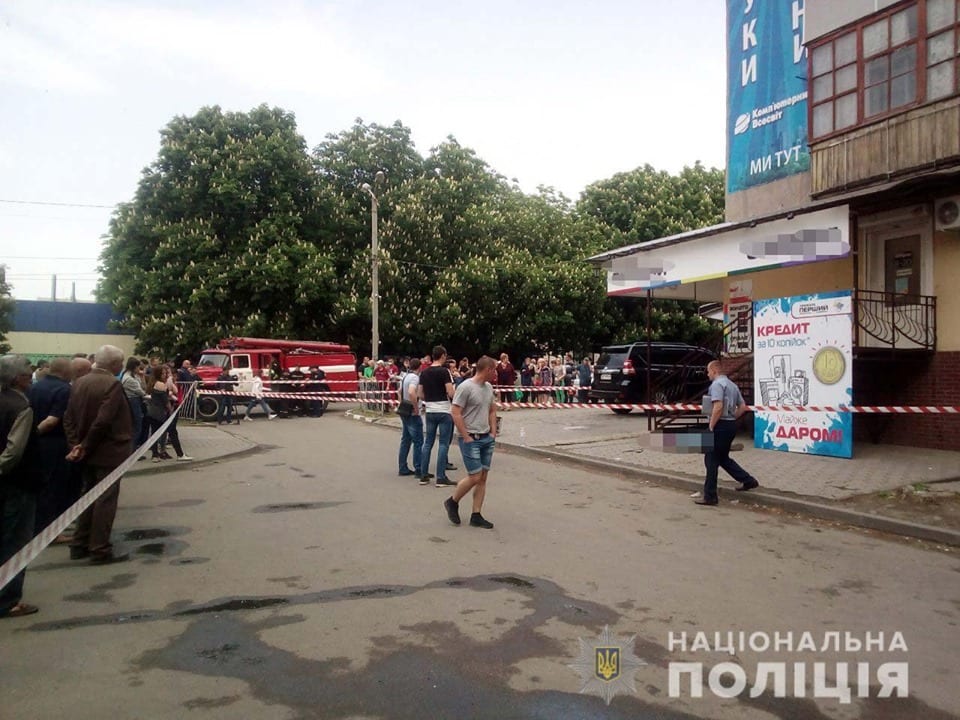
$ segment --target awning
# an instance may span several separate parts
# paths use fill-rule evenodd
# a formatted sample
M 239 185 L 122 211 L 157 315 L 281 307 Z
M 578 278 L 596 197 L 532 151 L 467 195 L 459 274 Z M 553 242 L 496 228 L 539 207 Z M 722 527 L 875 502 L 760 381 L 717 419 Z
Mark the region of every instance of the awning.
M 650 290 L 656 297 L 723 301 L 724 296 L 722 279 L 729 276 L 844 257 L 850 252 L 850 221 L 849 206 L 845 204 L 821 209 L 799 210 L 771 218 L 734 223 L 725 223 L 626 247 L 591 257 L 589 261 L 599 265 L 607 271 L 607 291 L 609 296 L 643 296 Z

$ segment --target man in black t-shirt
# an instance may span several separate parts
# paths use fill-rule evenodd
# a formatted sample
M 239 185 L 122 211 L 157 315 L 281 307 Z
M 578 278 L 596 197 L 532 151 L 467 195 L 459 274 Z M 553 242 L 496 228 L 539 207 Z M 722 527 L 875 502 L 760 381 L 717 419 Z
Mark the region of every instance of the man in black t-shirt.
M 433 348 L 431 366 L 421 372 L 418 393 L 425 406 L 425 430 L 421 461 L 421 485 L 427 485 L 432 476 L 428 471 L 435 437 L 439 434 L 436 486 L 440 487 L 456 485 L 446 477 L 448 451 L 453 432 L 453 422 L 451 412 L 451 401 L 454 394 L 454 383 L 449 371 L 445 366 L 447 353 L 444 347 L 439 345 Z

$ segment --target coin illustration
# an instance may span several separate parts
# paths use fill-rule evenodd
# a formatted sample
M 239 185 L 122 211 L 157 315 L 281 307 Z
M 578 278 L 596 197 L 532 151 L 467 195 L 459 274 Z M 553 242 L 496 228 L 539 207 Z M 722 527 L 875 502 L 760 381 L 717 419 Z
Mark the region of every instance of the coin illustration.
M 823 347 L 815 355 L 813 361 L 813 371 L 816 378 L 824 385 L 831 385 L 839 382 L 845 373 L 846 365 L 846 361 L 841 351 L 834 347 Z

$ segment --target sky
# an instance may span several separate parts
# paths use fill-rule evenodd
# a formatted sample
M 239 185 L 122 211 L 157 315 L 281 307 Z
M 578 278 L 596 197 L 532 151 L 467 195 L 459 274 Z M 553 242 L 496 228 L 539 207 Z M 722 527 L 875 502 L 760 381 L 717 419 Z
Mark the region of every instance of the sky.
M 133 197 L 142 171 L 157 159 L 160 130 L 178 115 L 192 116 L 203 106 L 218 105 L 226 111 L 247 111 L 263 103 L 292 112 L 309 149 L 355 122 L 407 125 L 421 155 L 451 135 L 529 193 L 541 185 L 553 186 L 575 201 L 588 184 L 646 164 L 674 173 L 698 161 L 711 168 L 724 166 L 725 58 L 725 2 L 721 0 L 472 0 L 303 0 L 297 1 L 1 0 L 0 13 L 0 258 L 17 299 L 50 299 L 56 274 L 56 299 L 92 300 L 103 241 L 114 206 Z

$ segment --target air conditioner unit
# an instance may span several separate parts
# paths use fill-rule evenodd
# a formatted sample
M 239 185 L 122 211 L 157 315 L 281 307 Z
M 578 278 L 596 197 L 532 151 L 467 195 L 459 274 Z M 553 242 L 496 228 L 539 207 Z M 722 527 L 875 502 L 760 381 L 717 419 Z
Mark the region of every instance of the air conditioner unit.
M 947 197 L 935 201 L 935 228 L 937 231 L 950 230 L 960 230 L 960 195 L 957 196 Z

